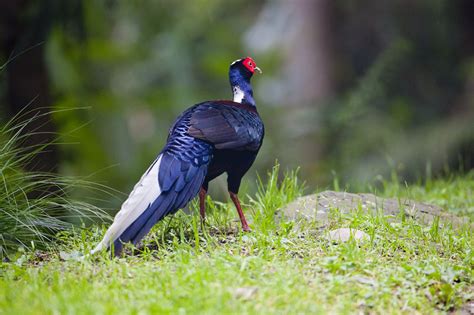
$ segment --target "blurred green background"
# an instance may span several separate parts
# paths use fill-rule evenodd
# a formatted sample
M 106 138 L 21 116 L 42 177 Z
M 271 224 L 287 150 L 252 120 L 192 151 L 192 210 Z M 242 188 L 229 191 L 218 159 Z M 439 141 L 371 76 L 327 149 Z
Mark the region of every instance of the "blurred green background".
M 30 169 L 84 177 L 127 193 L 164 145 L 168 129 L 178 114 L 189 106 L 205 100 L 231 98 L 227 74 L 229 63 L 241 57 L 252 56 L 265 74 L 252 78 L 257 105 L 266 126 L 266 137 L 260 153 L 245 182 L 250 186 L 257 171 L 262 175 L 278 160 L 284 168 L 301 167 L 301 175 L 310 190 L 331 184 L 335 177 L 347 187 L 377 183 L 378 179 L 395 173 L 403 180 L 412 181 L 453 171 L 467 171 L 474 166 L 474 2 L 470 0 L 335 1 L 331 0 L 243 1 L 192 0 L 166 1 L 98 1 L 23 0 L 19 1 L 0 1 L 0 113 L 4 123 L 20 111 L 51 113 L 37 120 L 29 129 L 38 133 L 23 145 L 46 142 L 59 136 L 59 145 L 51 146 L 25 167 Z M 217 195 L 226 188 L 222 180 L 212 187 Z M 123 198 L 110 201 L 113 207 L 118 205 Z

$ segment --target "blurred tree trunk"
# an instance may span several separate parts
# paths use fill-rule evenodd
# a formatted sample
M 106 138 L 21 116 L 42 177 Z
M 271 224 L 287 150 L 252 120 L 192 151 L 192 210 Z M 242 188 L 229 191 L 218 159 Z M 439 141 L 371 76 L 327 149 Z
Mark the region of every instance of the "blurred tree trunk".
M 461 16 L 460 23 L 464 31 L 462 32 L 463 36 L 462 42 L 464 46 L 463 51 L 466 59 L 470 57 L 471 61 L 474 57 L 474 1 L 470 0 L 461 0 L 457 12 Z M 465 170 L 474 169 L 474 137 L 472 136 L 465 141 L 462 145 L 461 143 L 459 157 L 451 167 Z M 461 101 L 461 106 L 454 111 L 465 113 L 463 115 L 470 112 L 473 120 L 474 118 L 474 69 L 471 68 L 466 84 L 464 97 Z M 474 134 L 474 127 L 471 126 L 470 134 Z
M 296 145 L 296 152 L 302 152 L 302 171 L 314 174 L 318 173 L 319 162 L 323 155 L 323 144 L 314 140 L 320 138 L 312 136 L 321 133 L 320 126 L 315 118 L 334 93 L 334 78 L 333 71 L 335 59 L 332 40 L 334 36 L 332 29 L 333 4 L 332 0 L 300 0 L 286 2 L 287 6 L 293 7 L 295 22 L 299 24 L 298 34 L 287 48 L 287 58 L 284 69 L 289 88 L 287 102 L 295 107 L 288 114 L 285 126 L 302 126 L 299 122 L 303 122 L 303 129 L 295 133 L 293 141 Z M 294 155 L 290 154 L 289 159 L 294 159 Z
M 282 143 L 292 145 L 275 149 L 282 154 L 278 157 L 284 164 L 293 165 L 295 151 L 299 154 L 298 162 L 305 172 L 316 172 L 322 155 L 322 143 L 317 141 L 321 125 L 315 118 L 319 116 L 321 110 L 334 94 L 335 82 L 334 74 L 336 58 L 333 47 L 334 33 L 334 19 L 335 3 L 330 0 L 294 0 L 290 1 L 267 1 L 257 21 L 248 31 L 246 37 L 246 42 L 253 50 L 265 52 L 271 49 L 277 50 L 282 57 L 281 71 L 271 83 L 272 90 L 262 91 L 266 96 L 266 101 L 274 105 L 287 107 L 286 113 L 276 124 L 275 132 L 281 132 Z
M 46 145 L 40 154 L 36 154 L 25 166 L 28 171 L 54 172 L 58 171 L 58 154 L 56 145 L 50 144 L 56 136 L 56 129 L 51 119 L 50 113 L 51 109 L 51 99 L 49 91 L 49 80 L 45 60 L 45 41 L 51 23 L 44 5 L 39 5 L 33 1 L 13 1 L 5 0 L 0 2 L 0 46 L 3 62 L 6 66 L 6 91 L 5 95 L 7 108 L 6 112 L 12 117 L 20 113 L 21 121 L 25 121 L 37 116 L 26 127 L 22 133 L 29 135 L 21 145 L 32 150 L 39 145 Z
M 289 84 L 288 89 L 292 92 L 287 94 L 289 103 L 295 106 L 311 107 L 320 106 L 333 94 L 333 54 L 331 41 L 333 36 L 331 32 L 332 0 L 300 0 L 286 2 L 286 6 L 288 6 L 290 11 L 294 12 L 294 20 L 298 25 L 297 35 L 290 42 L 287 48 L 287 59 L 284 65 L 284 72 L 287 77 L 285 81 Z

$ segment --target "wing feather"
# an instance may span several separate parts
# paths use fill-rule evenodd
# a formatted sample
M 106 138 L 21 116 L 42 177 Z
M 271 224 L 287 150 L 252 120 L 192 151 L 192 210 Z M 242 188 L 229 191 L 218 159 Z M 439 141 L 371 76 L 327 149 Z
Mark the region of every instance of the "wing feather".
M 227 106 L 219 105 L 203 105 L 195 110 L 190 119 L 190 126 L 188 130 L 188 134 L 196 138 L 212 143 L 218 149 L 250 150 L 255 151 L 259 149 L 263 136 L 263 125 L 257 113 L 238 108 Z

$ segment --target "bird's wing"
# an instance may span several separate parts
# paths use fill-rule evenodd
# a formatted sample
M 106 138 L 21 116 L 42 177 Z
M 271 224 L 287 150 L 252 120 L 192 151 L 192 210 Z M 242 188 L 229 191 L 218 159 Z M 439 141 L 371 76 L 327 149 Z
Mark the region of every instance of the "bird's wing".
M 263 136 L 263 125 L 257 113 L 243 109 L 229 106 L 219 105 L 204 105 L 199 107 L 192 113 L 190 121 L 190 126 L 187 133 L 193 137 L 212 143 L 218 149 L 248 150 L 253 151 L 257 151 L 260 147 Z

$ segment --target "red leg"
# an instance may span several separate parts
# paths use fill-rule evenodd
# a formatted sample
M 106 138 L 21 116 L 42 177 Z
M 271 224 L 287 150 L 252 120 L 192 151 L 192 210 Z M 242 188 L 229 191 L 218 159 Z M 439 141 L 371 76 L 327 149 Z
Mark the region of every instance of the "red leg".
M 246 219 L 242 210 L 238 196 L 238 195 L 229 191 L 230 196 L 236 207 L 242 224 L 242 229 L 247 232 L 251 230 L 250 229 L 247 223 Z
M 205 221 L 205 197 L 207 193 L 207 192 L 202 186 L 199 193 L 199 200 L 200 210 L 201 220 L 204 221 Z

